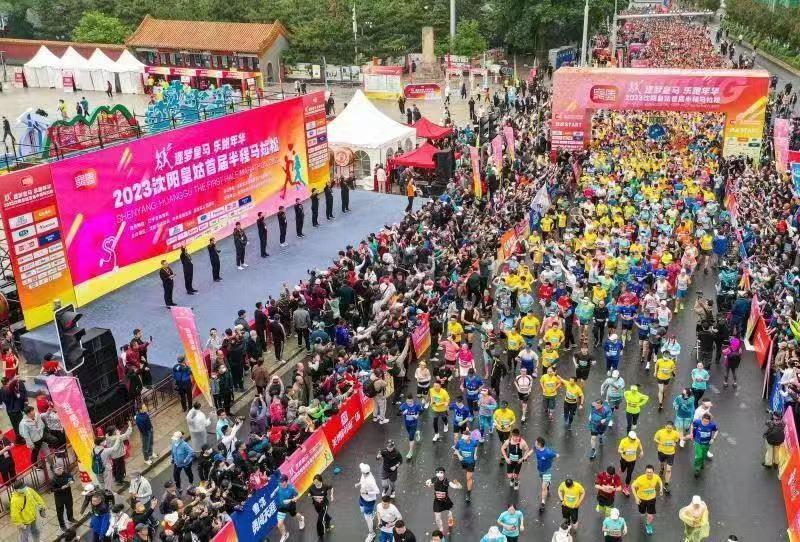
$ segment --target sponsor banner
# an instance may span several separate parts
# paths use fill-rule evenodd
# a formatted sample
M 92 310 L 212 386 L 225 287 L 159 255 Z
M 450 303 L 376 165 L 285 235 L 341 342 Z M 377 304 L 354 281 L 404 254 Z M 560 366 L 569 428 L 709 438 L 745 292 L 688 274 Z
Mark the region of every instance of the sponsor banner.
M 58 211 L 55 192 L 49 165 L 41 165 L 3 175 L 0 193 L 2 200 L 1 213 L 9 254 L 26 327 L 32 329 L 53 320 L 53 301 L 59 299 L 63 305 L 77 304 L 66 254 L 63 227 Z
M 245 542 L 266 540 L 268 535 L 277 526 L 277 514 L 279 505 L 278 494 L 280 475 L 276 473 L 271 476 L 267 485 L 254 493 L 243 504 L 241 510 L 237 510 L 231 517 L 237 539 Z M 213 542 L 218 542 L 216 537 Z M 221 542 L 229 542 L 225 540 Z
M 753 341 L 753 345 L 758 363 L 760 368 L 764 368 L 768 357 L 771 351 L 772 341 L 767 332 L 767 327 L 762 316 L 757 322 L 754 330 Z
M 322 69 L 320 65 L 307 63 L 300 63 L 292 65 L 285 65 L 285 77 L 288 79 L 313 80 L 317 80 L 321 79 Z
M 197 328 L 195 316 L 191 307 L 170 307 L 171 313 L 183 347 L 187 363 L 191 371 L 194 384 L 206 399 L 211 407 L 215 407 L 211 393 L 209 377 L 204 358 L 203 348 Z
M 773 134 L 774 140 L 774 151 L 777 170 L 782 173 L 787 171 L 788 167 L 789 142 L 790 134 L 790 124 L 788 119 L 779 118 L 774 120 L 774 130 Z
M 216 534 L 212 540 L 212 542 L 238 542 L 238 539 L 234 524 L 232 520 L 224 525 L 220 531 Z
M 794 419 L 793 407 L 791 405 L 786 408 L 783 417 L 785 428 L 784 432 L 785 436 L 784 442 L 781 446 L 781 455 L 779 467 L 779 476 L 782 476 L 791 457 L 800 455 L 800 444 L 798 438 L 797 428 Z
M 76 377 L 66 376 L 51 376 L 46 378 L 46 383 L 67 438 L 75 453 L 82 471 L 81 476 L 85 472 L 92 480 L 95 485 L 98 481 L 92 470 L 92 461 L 94 438 L 93 428 L 79 382 Z
M 374 99 L 396 99 L 403 93 L 402 84 L 402 66 L 374 66 L 370 65 L 365 67 L 364 72 L 364 92 L 367 97 Z
M 404 98 L 419 100 L 437 100 L 442 99 L 442 89 L 440 85 L 436 83 L 431 83 L 427 84 L 406 84 L 403 90 Z
M 480 166 L 478 150 L 475 146 L 470 146 L 470 155 L 472 171 L 473 185 L 473 191 L 477 199 L 482 198 L 482 187 L 480 173 Z
M 500 176 L 503 160 L 503 141 L 502 137 L 499 133 L 491 142 L 492 149 L 494 158 L 494 163 L 497 168 L 497 175 Z
M 72 72 L 63 71 L 62 74 L 62 82 L 63 90 L 70 93 L 75 91 L 74 85 L 75 86 L 74 76 Z
M 800 455 L 795 454 L 790 456 L 780 478 L 787 517 L 788 527 L 788 534 L 790 542 L 796 542 L 800 541 Z
M 54 163 L 50 165 L 61 217 L 66 235 L 67 257 L 78 303 L 85 304 L 158 268 L 160 259 L 176 260 L 179 247 L 186 246 L 191 251 L 205 247 L 209 236 L 220 238 L 230 234 L 237 220 L 245 227 L 254 223 L 259 210 L 267 215 L 275 213 L 279 206 L 309 196 L 307 159 L 302 98 L 295 98 L 178 129 Z
M 776 375 L 773 381 L 770 392 L 769 400 L 770 410 L 774 412 L 782 413 L 784 410 L 785 402 L 783 397 L 780 392 L 781 390 L 780 377 Z
M 325 91 L 319 91 L 302 96 L 303 104 L 304 123 L 306 134 L 307 161 L 309 174 L 309 187 L 322 191 L 330 178 L 328 142 Z
M 421 314 L 419 318 L 419 322 L 416 328 L 412 331 L 411 336 L 412 343 L 417 359 L 420 359 L 431 346 L 431 339 L 430 326 L 427 314 Z
M 497 258 L 497 266 L 501 265 L 505 260 L 513 254 L 516 244 L 517 238 L 515 229 L 510 229 L 503 234 L 500 239 L 500 246 L 498 249 Z
M 763 140 L 764 122 L 769 85 L 769 73 L 762 70 L 691 70 L 632 68 L 578 68 L 564 67 L 555 72 L 552 111 L 552 146 L 554 150 L 576 150 L 586 148 L 591 134 L 591 119 L 593 111 L 602 109 L 621 110 L 692 111 L 724 113 L 726 119 L 723 152 L 724 156 L 744 154 L 755 159 L 759 158 Z
M 761 316 L 759 304 L 758 297 L 756 293 L 754 293 L 751 302 L 751 308 L 747 323 L 746 331 L 745 336 L 745 340 L 749 340 L 751 338 L 753 330 L 755 329 L 756 324 Z
M 316 430 L 291 456 L 286 459 L 279 469 L 281 473 L 287 475 L 290 483 L 294 484 L 299 494 L 303 494 L 312 484 L 313 476 L 324 471 L 333 461 L 333 456 L 327 438 L 322 430 Z
M 329 444 L 330 449 L 334 455 L 337 455 L 347 442 L 356 434 L 363 424 L 364 419 L 361 402 L 361 399 L 358 394 L 353 394 L 340 408 L 338 412 L 329 419 L 321 428 Z
M 508 153 L 512 161 L 515 159 L 515 142 L 514 131 L 513 127 L 507 126 L 503 130 L 503 134 L 505 138 L 506 142 L 507 148 Z
M 14 88 L 23 88 L 25 85 L 25 81 L 23 69 L 22 67 L 14 67 Z

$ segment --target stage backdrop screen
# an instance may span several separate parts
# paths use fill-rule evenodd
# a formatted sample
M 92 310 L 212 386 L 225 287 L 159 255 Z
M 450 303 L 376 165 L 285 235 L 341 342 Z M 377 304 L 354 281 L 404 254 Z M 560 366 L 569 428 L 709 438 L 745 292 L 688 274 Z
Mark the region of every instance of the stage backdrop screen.
M 179 247 L 186 245 L 190 251 L 202 248 L 210 236 L 220 238 L 230 234 L 237 220 L 246 227 L 254 223 L 259 210 L 268 215 L 276 213 L 279 205 L 293 205 L 295 198 L 306 199 L 310 193 L 303 97 L 293 99 L 208 121 L 51 164 L 52 176 L 64 232 L 68 263 L 78 303 L 85 304 L 158 268 L 160 259 L 176 259 Z
M 725 115 L 723 150 L 724 156 L 744 154 L 758 160 L 760 155 L 769 85 L 769 73 L 763 70 L 690 70 L 635 68 L 583 68 L 561 67 L 554 75 L 551 131 L 553 150 L 575 150 L 585 148 L 591 136 L 591 115 L 596 110 L 633 110 L 714 112 Z

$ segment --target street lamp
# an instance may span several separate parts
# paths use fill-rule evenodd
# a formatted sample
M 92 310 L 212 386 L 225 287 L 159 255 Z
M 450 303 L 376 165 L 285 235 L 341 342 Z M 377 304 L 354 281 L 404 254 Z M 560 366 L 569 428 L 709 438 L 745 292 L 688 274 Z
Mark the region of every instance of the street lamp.
M 583 27 L 582 42 L 581 57 L 581 66 L 585 67 L 587 64 L 588 29 L 589 7 L 589 0 L 585 0 L 584 14 Z

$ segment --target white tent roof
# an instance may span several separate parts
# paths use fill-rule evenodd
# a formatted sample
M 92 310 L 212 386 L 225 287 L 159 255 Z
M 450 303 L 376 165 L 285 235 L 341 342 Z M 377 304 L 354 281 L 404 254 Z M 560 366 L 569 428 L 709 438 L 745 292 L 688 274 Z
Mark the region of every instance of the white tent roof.
M 118 70 L 117 64 L 106 55 L 103 51 L 98 48 L 96 48 L 89 59 L 88 62 L 91 68 L 114 72 Z
M 143 71 L 145 65 L 141 62 L 131 53 L 125 48 L 116 62 L 117 67 L 117 71 Z
M 61 58 L 61 67 L 65 69 L 86 70 L 91 70 L 88 60 L 79 53 L 71 46 L 69 46 Z
M 404 125 L 393 120 L 377 109 L 361 91 L 357 90 L 345 109 L 328 126 L 328 142 L 332 145 L 340 145 L 367 148 L 378 148 L 403 138 L 415 138 L 415 128 Z
M 50 67 L 57 68 L 61 66 L 61 60 L 53 53 L 49 49 L 42 45 L 34 56 L 25 65 L 26 67 L 33 68 L 41 68 Z

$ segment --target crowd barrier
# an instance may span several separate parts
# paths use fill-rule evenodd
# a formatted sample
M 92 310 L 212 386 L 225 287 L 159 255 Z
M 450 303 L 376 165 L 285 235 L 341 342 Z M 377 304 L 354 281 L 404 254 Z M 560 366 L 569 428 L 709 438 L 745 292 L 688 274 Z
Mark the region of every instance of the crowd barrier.
M 266 486 L 255 493 L 243 504 L 242 510 L 232 513 L 231 520 L 214 538 L 212 542 L 252 542 L 264 540 L 277 525 L 278 498 L 277 493 L 280 476 L 285 474 L 301 496 L 309 489 L 315 475 L 321 473 L 330 466 L 346 445 L 361 428 L 368 417 L 375 411 L 375 400 L 366 396 L 360 385 L 357 391 L 340 406 L 339 411 L 312 433 L 309 437 L 280 467 L 278 472 L 274 473 Z M 387 400 L 394 392 L 392 379 L 387 379 Z

